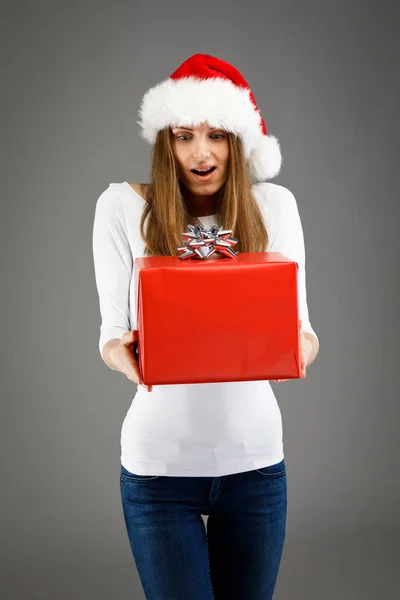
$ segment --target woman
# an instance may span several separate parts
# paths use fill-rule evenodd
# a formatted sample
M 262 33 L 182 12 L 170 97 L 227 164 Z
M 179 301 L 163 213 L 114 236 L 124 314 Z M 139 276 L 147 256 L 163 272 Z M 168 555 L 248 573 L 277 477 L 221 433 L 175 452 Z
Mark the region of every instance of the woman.
M 246 82 L 234 66 L 209 55 L 196 54 L 183 63 L 168 79 L 145 93 L 140 110 L 142 136 L 154 145 L 150 184 L 111 183 L 97 201 L 93 235 L 94 264 L 102 318 L 99 348 L 106 365 L 140 384 L 122 425 L 120 490 L 128 537 L 146 598 L 201 600 L 217 599 L 244 600 L 272 598 L 282 554 L 285 535 L 287 504 L 286 469 L 283 450 L 281 414 L 269 381 L 254 381 L 185 385 L 144 386 L 135 358 L 136 320 L 132 271 L 135 257 L 147 255 L 177 255 L 188 224 L 221 224 L 239 240 L 234 249 L 241 252 L 268 251 L 280 252 L 297 262 L 302 370 L 302 378 L 318 353 L 319 343 L 309 319 L 306 297 L 304 239 L 295 197 L 286 188 L 265 181 L 278 174 L 282 162 L 278 140 L 267 134 L 265 123 Z M 207 532 L 201 515 L 208 515 Z

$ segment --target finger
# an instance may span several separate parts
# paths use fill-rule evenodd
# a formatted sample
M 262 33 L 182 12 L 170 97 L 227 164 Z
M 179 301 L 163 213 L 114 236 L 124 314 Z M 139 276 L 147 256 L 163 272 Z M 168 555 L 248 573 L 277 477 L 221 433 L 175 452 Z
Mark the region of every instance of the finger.
M 126 332 L 122 337 L 120 342 L 124 345 L 130 346 L 133 343 L 138 340 L 137 332 L 136 330 Z
M 142 384 L 143 382 L 142 377 L 137 363 L 134 357 L 130 355 L 128 357 L 128 372 L 131 378 L 132 377 L 137 383 Z
M 305 363 L 305 355 L 303 341 L 303 337 L 302 335 L 300 342 L 300 354 L 301 372 L 300 376 L 302 379 L 305 375 L 306 364 Z
M 134 352 L 133 353 L 131 347 L 138 339 L 138 334 L 137 330 L 132 330 L 125 333 L 121 339 L 122 344 L 126 347 L 126 351 L 124 353 L 127 358 L 128 362 L 128 371 L 125 376 L 131 381 L 145 388 L 148 392 L 152 392 L 152 385 L 148 385 L 144 384 L 141 375 L 137 361 Z
M 127 374 L 125 373 L 126 376 L 128 380 L 138 385 L 141 385 L 141 383 L 136 375 Z
M 130 375 L 126 374 L 127 379 L 136 384 L 141 386 L 147 390 L 148 391 L 152 391 L 152 386 L 149 386 L 143 383 L 142 379 L 137 377 L 136 375 Z
M 122 358 L 125 368 L 125 373 L 129 379 L 133 380 L 134 382 L 142 384 L 143 383 L 139 367 L 136 358 L 135 354 L 132 350 L 132 342 L 126 343 L 121 343 L 121 354 Z M 125 334 L 128 335 L 128 339 L 132 339 L 133 335 Z M 132 334 L 132 331 L 127 333 Z
M 128 367 L 125 372 L 126 377 L 131 381 L 139 385 L 144 385 L 143 382 L 140 372 L 137 366 L 138 365 L 130 364 L 129 363 Z
M 139 384 L 145 389 L 146 389 L 147 392 L 151 392 L 153 387 L 152 385 L 147 385 L 143 383 Z

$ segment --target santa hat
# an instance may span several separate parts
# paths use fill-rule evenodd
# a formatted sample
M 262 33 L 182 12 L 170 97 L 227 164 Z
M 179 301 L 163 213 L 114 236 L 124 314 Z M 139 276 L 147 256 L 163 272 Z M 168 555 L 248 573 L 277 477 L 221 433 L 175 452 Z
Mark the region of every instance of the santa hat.
M 148 90 L 142 100 L 139 112 L 140 119 L 138 123 L 141 127 L 141 136 L 150 143 L 154 143 L 158 131 L 167 127 L 197 126 L 206 121 L 210 127 L 222 128 L 242 138 L 245 156 L 253 182 L 261 182 L 276 176 L 280 171 L 282 159 L 278 138 L 268 134 L 265 123 L 260 110 L 257 106 L 254 96 L 245 79 L 233 65 L 207 54 L 195 54 L 180 65 L 169 78 Z

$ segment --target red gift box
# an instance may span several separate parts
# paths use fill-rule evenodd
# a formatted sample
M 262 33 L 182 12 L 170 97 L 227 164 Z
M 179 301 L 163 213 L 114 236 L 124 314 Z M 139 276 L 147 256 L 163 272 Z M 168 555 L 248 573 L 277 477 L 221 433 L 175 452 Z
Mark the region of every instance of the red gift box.
M 277 252 L 238 253 L 237 258 L 181 259 L 176 256 L 138 257 L 134 263 L 138 340 L 138 361 L 143 383 L 150 385 L 299 378 L 301 373 L 297 277 L 298 264 Z

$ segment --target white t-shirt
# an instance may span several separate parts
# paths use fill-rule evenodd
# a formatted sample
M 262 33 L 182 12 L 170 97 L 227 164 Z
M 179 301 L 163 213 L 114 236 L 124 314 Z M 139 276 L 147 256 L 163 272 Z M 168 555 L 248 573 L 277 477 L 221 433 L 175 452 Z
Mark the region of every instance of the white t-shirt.
M 139 385 L 122 425 L 121 436 L 121 465 L 135 474 L 175 476 L 221 476 L 256 469 L 279 462 L 284 458 L 281 413 L 269 380 L 255 381 L 168 385 L 155 385 L 150 393 Z M 144 256 L 145 244 L 140 234 L 140 219 L 146 202 L 131 187 L 128 182 L 110 184 L 97 200 L 93 230 L 93 256 L 101 316 L 99 347 L 100 355 L 106 342 L 114 338 L 121 338 L 125 332 L 137 329 L 136 308 L 130 300 L 135 298 L 133 267 L 134 258 Z M 252 191 L 261 210 L 269 236 L 268 251 L 280 252 L 299 264 L 298 279 L 299 313 L 302 322 L 302 331 L 311 333 L 318 339 L 310 323 L 306 295 L 305 254 L 303 231 L 295 197 L 287 188 L 268 182 L 252 185 Z M 216 215 L 200 218 L 204 226 L 216 223 Z

